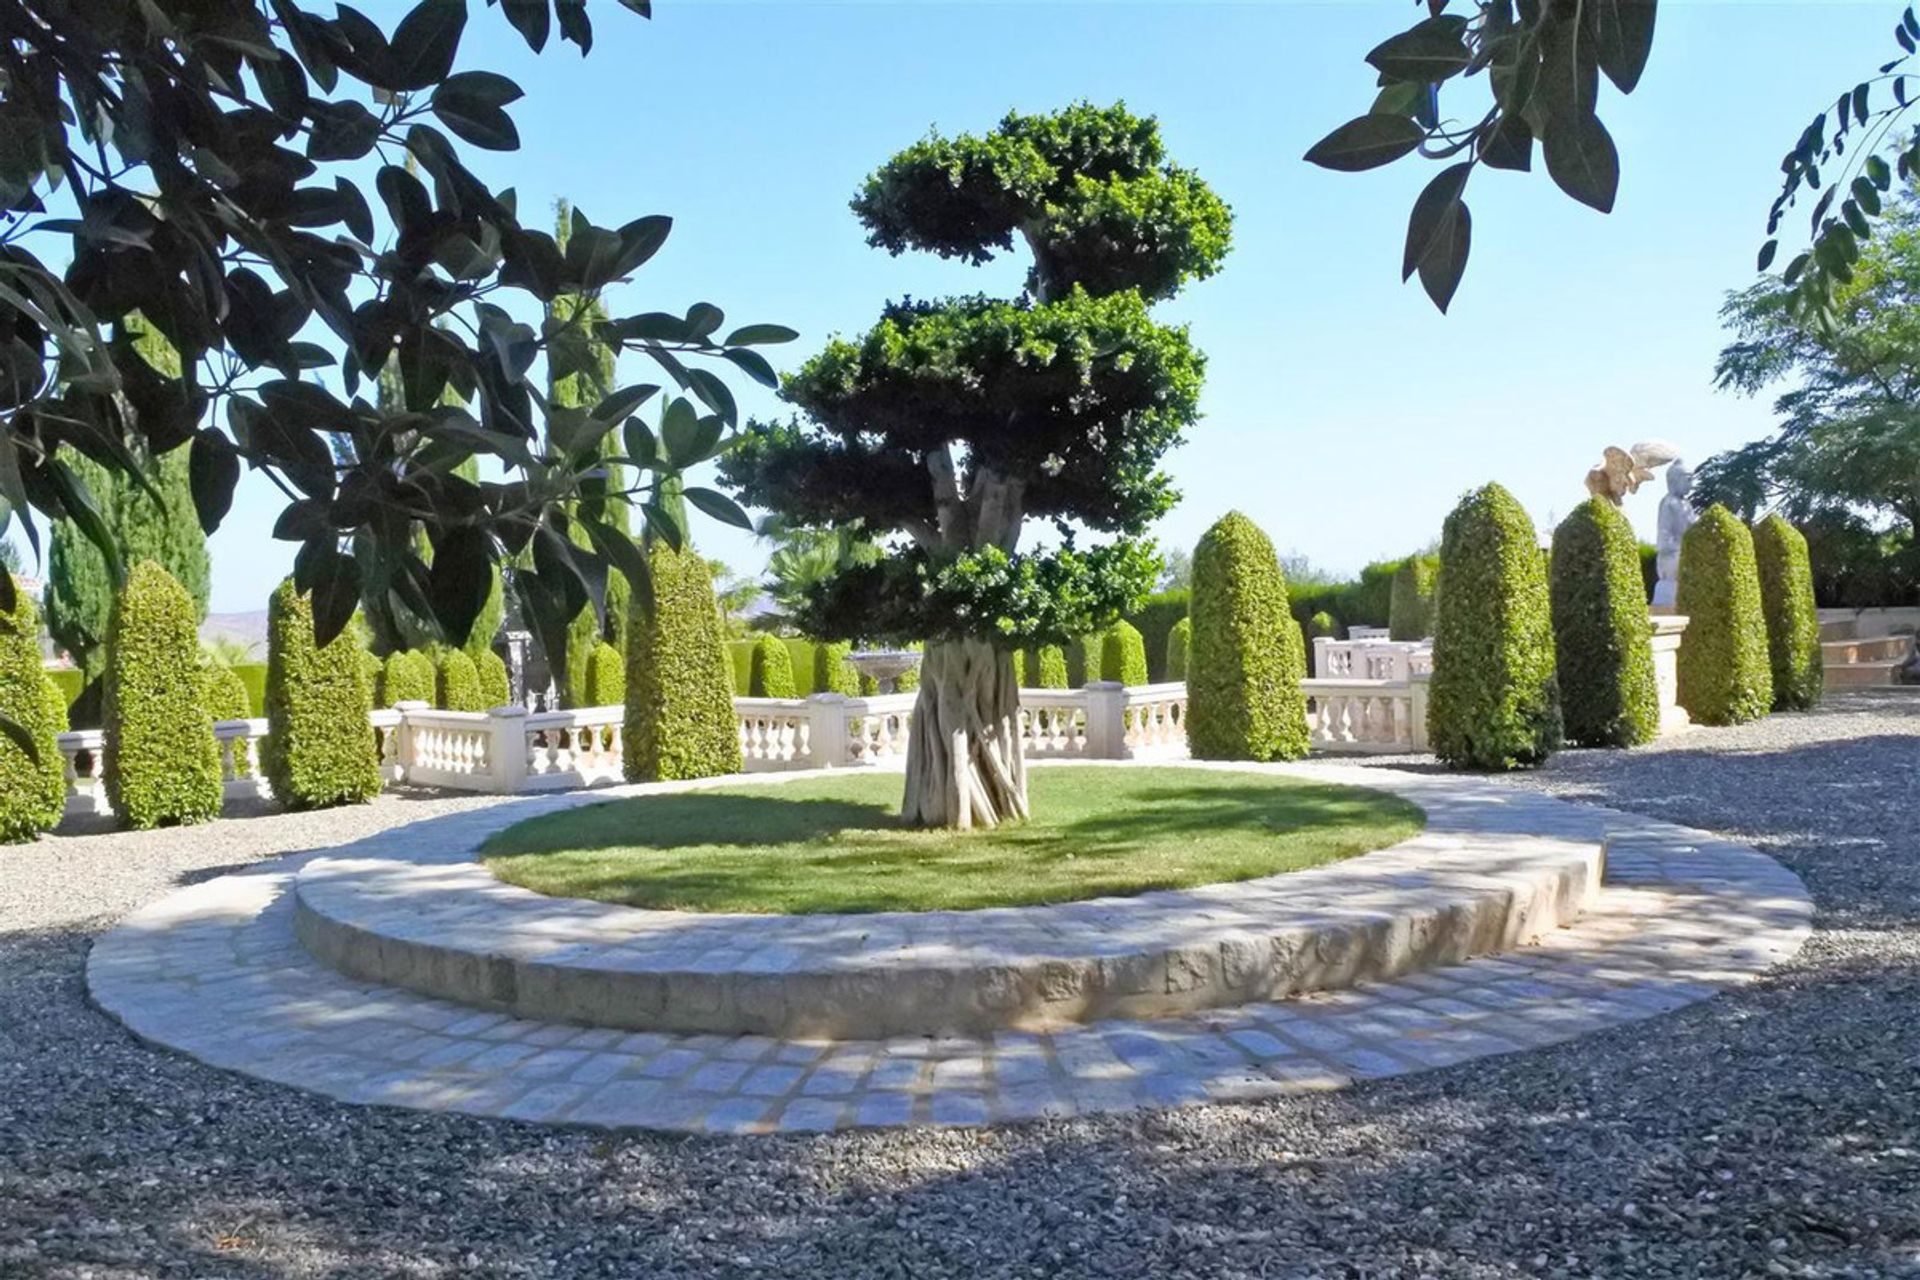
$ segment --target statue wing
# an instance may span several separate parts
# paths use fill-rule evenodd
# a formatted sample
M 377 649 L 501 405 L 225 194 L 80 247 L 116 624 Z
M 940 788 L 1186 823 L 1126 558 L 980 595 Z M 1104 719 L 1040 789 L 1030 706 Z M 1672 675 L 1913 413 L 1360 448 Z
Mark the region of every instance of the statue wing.
M 1642 468 L 1651 468 L 1665 465 L 1679 459 L 1680 455 L 1679 448 L 1671 443 L 1663 440 L 1655 439 L 1634 443 L 1629 450 L 1635 460 Z

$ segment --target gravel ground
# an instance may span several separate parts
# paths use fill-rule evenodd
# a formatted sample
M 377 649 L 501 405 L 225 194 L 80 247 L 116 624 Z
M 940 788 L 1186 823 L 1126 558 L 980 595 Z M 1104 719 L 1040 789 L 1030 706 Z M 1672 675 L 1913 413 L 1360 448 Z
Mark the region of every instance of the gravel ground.
M 1569 752 L 1518 784 L 1739 835 L 1796 867 L 1819 904 L 1818 931 L 1799 959 L 1756 986 L 1650 1022 L 1558 1047 L 1303 1099 L 977 1132 L 915 1131 L 773 1139 L 622 1137 L 346 1107 L 225 1074 L 138 1044 L 86 1003 L 81 970 L 89 938 L 139 901 L 245 862 L 488 801 L 389 796 L 361 810 L 228 821 L 188 831 L 66 837 L 0 853 L 0 1276 L 777 1276 L 1526 1277 L 1920 1276 L 1920 694 L 1839 697 L 1821 712 L 1693 735 L 1634 753 Z

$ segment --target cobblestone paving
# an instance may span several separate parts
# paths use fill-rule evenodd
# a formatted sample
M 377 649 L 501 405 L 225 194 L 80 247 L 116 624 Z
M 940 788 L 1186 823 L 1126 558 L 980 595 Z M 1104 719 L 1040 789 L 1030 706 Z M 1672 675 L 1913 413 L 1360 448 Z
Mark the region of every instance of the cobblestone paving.
M 142 1036 L 226 1068 L 353 1102 L 582 1125 L 732 1133 L 916 1125 L 961 1126 L 1255 1098 L 1326 1089 L 1548 1044 L 1675 1009 L 1747 980 L 1800 948 L 1811 907 L 1793 873 L 1748 847 L 1659 821 L 1504 792 L 1556 836 L 1595 830 L 1607 841 L 1608 883 L 1591 912 L 1532 948 L 1331 994 L 1154 1021 L 1104 1022 L 1041 1034 L 841 1041 L 640 1033 L 519 1019 L 345 978 L 312 960 L 293 937 L 291 885 L 300 861 L 192 885 L 148 907 L 96 944 L 87 971 L 95 1000 Z M 1369 782 L 1410 793 L 1485 788 L 1485 784 L 1371 773 Z

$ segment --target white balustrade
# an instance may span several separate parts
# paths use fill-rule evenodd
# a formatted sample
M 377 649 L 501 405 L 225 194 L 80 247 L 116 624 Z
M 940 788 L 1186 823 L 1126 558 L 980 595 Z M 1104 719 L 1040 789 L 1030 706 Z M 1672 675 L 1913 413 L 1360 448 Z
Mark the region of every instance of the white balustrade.
M 1302 681 L 1308 701 L 1308 721 L 1311 747 L 1319 751 L 1388 754 L 1426 751 L 1426 682 L 1422 680 L 1315 679 Z
M 1038 689 L 1021 689 L 1019 719 L 1023 753 L 1029 759 L 1079 758 L 1088 755 L 1088 698 L 1084 690 Z
M 1431 641 L 1394 641 L 1378 638 L 1353 637 L 1343 641 L 1323 636 L 1314 638 L 1313 677 L 1324 679 L 1356 679 L 1405 681 L 1419 673 L 1430 675 L 1432 670 Z
M 623 782 L 624 708 L 619 706 L 559 710 L 525 715 L 522 731 L 527 759 L 525 778 L 514 790 L 531 791 L 570 789 Z
M 812 752 L 814 725 L 814 711 L 808 699 L 736 697 L 734 701 L 744 772 L 760 772 L 813 767 Z
M 1186 749 L 1187 690 L 1183 681 L 1125 688 L 1123 731 L 1125 758 L 1138 758 L 1178 754 Z
M 104 781 L 105 736 L 101 730 L 77 730 L 59 733 L 57 741 L 65 766 L 67 793 L 65 811 L 68 816 L 106 814 L 110 812 Z
M 913 712 L 919 694 L 910 692 L 880 695 L 848 700 L 844 703 L 846 756 L 845 763 L 851 765 L 876 765 L 904 759 L 907 753 Z
M 260 719 L 218 721 L 214 725 L 214 735 L 220 754 L 224 799 L 265 797 L 269 792 L 259 751 L 267 735 L 268 721 Z

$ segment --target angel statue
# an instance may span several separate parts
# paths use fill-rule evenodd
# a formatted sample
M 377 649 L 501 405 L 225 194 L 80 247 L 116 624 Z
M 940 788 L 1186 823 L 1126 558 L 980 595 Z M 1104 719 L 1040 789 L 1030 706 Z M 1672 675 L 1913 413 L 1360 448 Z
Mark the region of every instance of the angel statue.
M 1620 506 L 1624 497 L 1637 491 L 1640 485 L 1654 478 L 1652 468 L 1674 461 L 1679 455 L 1675 447 L 1662 440 L 1637 442 L 1626 450 L 1613 446 L 1605 447 L 1602 465 L 1589 470 L 1584 481 L 1589 492 Z

